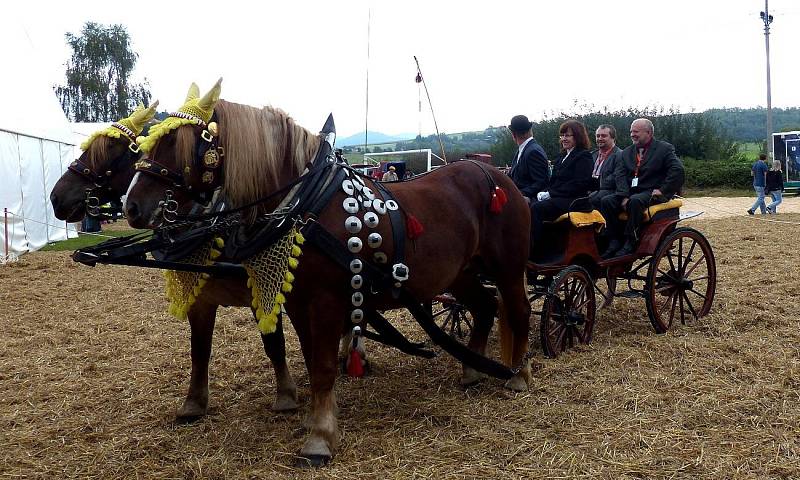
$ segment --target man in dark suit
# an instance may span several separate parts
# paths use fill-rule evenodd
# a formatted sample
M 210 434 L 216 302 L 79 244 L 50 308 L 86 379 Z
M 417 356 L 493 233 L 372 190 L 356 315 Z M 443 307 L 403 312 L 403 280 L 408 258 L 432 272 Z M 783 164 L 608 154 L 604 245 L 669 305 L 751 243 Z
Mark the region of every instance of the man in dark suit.
M 641 223 L 644 210 L 652 204 L 666 202 L 681 189 L 684 181 L 684 166 L 675 154 L 674 148 L 671 144 L 653 139 L 654 129 L 652 121 L 640 117 L 631 124 L 630 133 L 633 144 L 617 154 L 615 169 L 616 190 L 614 195 L 608 195 L 601 200 L 601 211 L 607 223 L 607 233 L 610 239 L 609 246 L 603 254 L 603 259 L 635 253 L 638 230 Z M 618 217 L 621 211 L 627 211 L 628 219 L 624 224 Z
M 532 130 L 532 124 L 525 115 L 517 115 L 512 118 L 508 127 L 515 142 L 518 146 L 517 154 L 512 162 L 509 176 L 522 193 L 528 203 L 535 201 L 538 193 L 546 189 L 549 173 L 549 167 L 546 154 L 540 145 L 533 139 Z
M 614 126 L 609 124 L 601 124 L 596 131 L 596 144 L 598 148 L 592 153 L 593 165 L 593 176 L 597 181 L 597 190 L 591 193 L 590 200 L 593 208 L 599 210 L 601 201 L 603 197 L 614 194 L 616 190 L 616 181 L 614 175 L 616 155 L 622 150 L 615 144 L 616 136 L 616 130 Z

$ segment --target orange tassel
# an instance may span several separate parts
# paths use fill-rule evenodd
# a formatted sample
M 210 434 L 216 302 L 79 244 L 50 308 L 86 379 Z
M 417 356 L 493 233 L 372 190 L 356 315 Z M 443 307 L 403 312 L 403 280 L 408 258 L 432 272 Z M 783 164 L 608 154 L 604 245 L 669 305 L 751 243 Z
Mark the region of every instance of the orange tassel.
M 347 372 L 350 377 L 360 378 L 364 376 L 364 370 L 361 357 L 360 352 L 354 348 L 350 351 L 349 362 L 347 368 Z
M 408 238 L 412 239 L 412 240 L 417 238 L 424 232 L 424 228 L 420 221 L 413 215 L 407 212 L 407 222 L 406 229 Z

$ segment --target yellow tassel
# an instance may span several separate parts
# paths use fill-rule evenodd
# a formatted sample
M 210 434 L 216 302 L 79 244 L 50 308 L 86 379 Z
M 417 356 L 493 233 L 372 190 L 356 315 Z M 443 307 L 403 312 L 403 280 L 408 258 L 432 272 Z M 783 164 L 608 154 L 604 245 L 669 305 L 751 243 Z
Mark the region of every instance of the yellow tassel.
M 249 276 L 247 280 L 247 286 L 248 288 L 252 288 L 254 283 L 254 280 L 252 276 Z
M 215 237 L 214 241 L 217 248 L 224 248 L 224 240 L 220 237 Z
M 251 303 L 252 308 L 259 308 L 259 304 L 260 305 L 257 297 L 255 295 Z
M 206 279 L 201 277 L 201 278 L 198 279 L 198 286 L 202 288 L 203 287 L 206 285 L 207 281 Z
M 276 303 L 273 307 L 271 312 L 270 316 L 275 316 L 276 320 L 277 319 L 277 315 L 281 312 L 281 308 L 279 304 Z
M 290 293 L 291 292 L 293 287 L 292 287 L 291 283 L 285 282 L 283 282 L 281 290 L 286 293 Z
M 275 302 L 279 304 L 282 304 L 286 302 L 286 298 L 285 297 L 282 293 L 278 292 L 275 296 Z
M 296 232 L 295 235 L 295 241 L 296 243 L 301 245 L 305 243 L 305 237 L 300 232 Z
M 293 282 L 295 278 L 293 274 L 289 271 L 286 271 L 284 277 L 286 282 L 291 283 Z
M 259 330 L 265 335 L 275 332 L 276 328 L 277 320 L 277 316 L 270 315 L 260 320 L 258 324 Z
M 293 245 L 291 249 L 291 255 L 294 257 L 299 257 L 302 253 L 302 252 L 301 248 L 297 245 Z
M 211 259 L 215 259 L 219 257 L 221 254 L 221 252 L 217 250 L 212 248 L 213 249 L 210 249 L 209 255 Z
M 192 288 L 192 293 L 193 291 L 194 296 L 199 296 L 202 289 L 202 287 L 198 285 Z
M 256 311 L 256 316 L 258 319 L 262 319 L 265 315 L 265 314 L 264 310 L 260 307 L 258 307 Z
M 288 260 L 289 266 L 290 268 L 295 269 L 297 268 L 299 264 L 298 260 L 292 257 L 291 256 Z

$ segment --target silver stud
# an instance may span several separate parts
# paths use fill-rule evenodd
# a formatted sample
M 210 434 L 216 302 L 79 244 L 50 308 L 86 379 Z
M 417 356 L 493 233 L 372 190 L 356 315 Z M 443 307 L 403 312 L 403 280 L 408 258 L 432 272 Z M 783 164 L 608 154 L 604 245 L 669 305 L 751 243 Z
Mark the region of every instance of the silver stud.
M 345 221 L 345 227 L 348 232 L 352 234 L 355 234 L 362 230 L 362 224 L 359 218 L 355 216 L 349 216 Z
M 355 188 L 352 181 L 348 179 L 349 180 L 344 180 L 342 183 L 342 188 L 344 192 L 348 195 L 353 195 L 355 191 Z
M 363 303 L 364 298 L 362 293 L 360 292 L 354 292 L 351 298 L 351 301 L 353 306 L 358 307 L 362 305 Z
M 349 251 L 352 253 L 356 253 L 360 252 L 363 246 L 361 239 L 357 237 L 353 237 L 349 238 L 347 243 Z
M 353 178 L 353 183 L 354 187 L 357 191 L 361 191 L 364 187 L 364 185 L 357 176 Z
M 387 200 L 385 203 L 386 208 L 393 211 L 398 210 L 399 206 L 396 201 L 392 200 Z
M 373 201 L 368 199 L 364 199 L 362 203 L 363 208 L 365 209 L 369 209 L 372 207 L 373 203 Z
M 382 215 L 386 214 L 386 207 L 385 203 L 381 200 L 380 199 L 376 199 L 372 202 L 372 206 L 377 213 Z
M 363 310 L 359 309 L 354 309 L 351 314 L 351 319 L 352 323 L 359 323 L 363 322 L 364 314 Z
M 361 275 L 357 274 L 352 277 L 351 282 L 351 287 L 354 289 L 359 289 L 362 287 L 363 283 L 363 279 Z
M 359 210 L 359 202 L 355 199 L 351 197 L 347 197 L 343 202 L 343 207 L 346 212 L 352 214 L 356 214 Z
M 383 252 L 375 252 L 373 256 L 374 259 L 377 263 L 382 264 L 386 264 L 388 260 L 387 255 Z
M 359 259 L 353 259 L 350 263 L 350 269 L 352 273 L 356 274 L 361 272 L 363 268 L 363 264 L 361 260 Z
M 370 188 L 366 187 L 364 187 L 362 191 L 363 194 L 370 200 L 371 200 L 375 199 L 375 195 Z
M 375 232 L 368 235 L 367 244 L 372 248 L 379 248 L 382 243 L 382 238 L 380 234 Z
M 373 212 L 367 212 L 364 216 L 364 223 L 370 228 L 375 228 L 379 223 L 379 217 Z

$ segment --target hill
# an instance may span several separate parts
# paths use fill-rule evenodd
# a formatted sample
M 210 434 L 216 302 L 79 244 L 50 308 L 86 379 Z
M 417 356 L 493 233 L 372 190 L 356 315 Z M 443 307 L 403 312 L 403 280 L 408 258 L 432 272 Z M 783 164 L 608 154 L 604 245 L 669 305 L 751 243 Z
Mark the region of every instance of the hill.
M 395 135 L 388 135 L 380 132 L 368 131 L 368 139 L 369 144 L 393 143 L 399 141 L 403 141 L 415 138 L 417 134 L 409 133 L 403 133 Z M 336 139 L 336 146 L 339 147 L 363 145 L 365 138 L 365 133 L 363 131 L 350 136 Z

